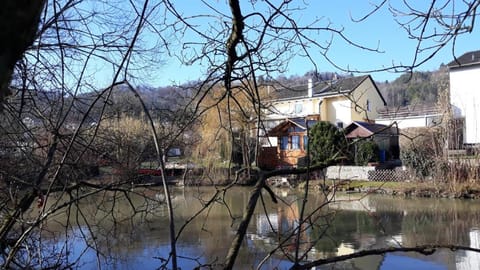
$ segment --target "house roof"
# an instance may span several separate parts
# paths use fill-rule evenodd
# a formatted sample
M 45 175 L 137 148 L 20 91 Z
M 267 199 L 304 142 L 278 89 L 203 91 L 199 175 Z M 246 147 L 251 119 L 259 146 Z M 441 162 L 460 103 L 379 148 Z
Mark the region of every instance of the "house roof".
M 365 75 L 363 76 L 346 78 L 335 81 L 334 82 L 325 84 L 323 88 L 319 91 L 318 92 L 314 92 L 314 95 L 319 96 L 325 96 L 342 94 L 346 94 L 351 92 L 357 88 L 363 81 L 370 77 L 369 75 Z
M 342 95 L 349 94 L 355 90 L 362 83 L 369 78 L 371 80 L 377 92 L 381 98 L 385 105 L 386 104 L 384 99 L 375 83 L 370 75 L 362 75 L 364 76 L 351 77 L 343 78 L 336 80 L 316 82 L 312 84 L 312 97 L 324 97 Z M 278 100 L 287 100 L 296 99 L 309 98 L 308 93 L 308 84 L 297 85 L 299 86 L 287 87 L 283 87 L 275 89 L 271 99 Z
M 396 132 L 393 128 L 386 125 L 372 123 L 359 121 L 354 121 L 344 129 L 347 138 L 368 137 L 369 137 L 375 134 L 393 134 Z
M 340 93 L 348 93 L 352 91 L 362 82 L 370 75 L 364 75 L 366 76 L 354 77 L 342 78 L 337 80 L 327 81 L 314 82 L 312 86 L 312 92 L 313 96 L 337 95 Z M 275 89 L 274 94 L 274 99 L 289 99 L 308 98 L 308 84 L 302 84 L 296 86 L 286 87 L 282 87 Z
M 472 51 L 465 53 L 459 57 L 457 58 L 456 58 L 447 65 L 449 68 L 453 68 L 467 66 L 478 64 L 480 64 L 480 50 L 476 50 L 478 51 Z
M 384 107 L 378 110 L 378 119 L 385 119 L 406 118 L 419 116 L 432 115 L 439 115 L 443 112 L 436 105 L 432 104 L 414 104 L 406 106 L 388 107 Z

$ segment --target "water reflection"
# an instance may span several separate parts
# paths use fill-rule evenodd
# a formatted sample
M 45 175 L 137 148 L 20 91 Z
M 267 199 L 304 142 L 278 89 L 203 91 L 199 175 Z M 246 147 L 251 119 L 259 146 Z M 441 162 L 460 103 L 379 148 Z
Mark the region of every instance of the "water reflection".
M 299 192 L 279 190 L 280 203 L 274 204 L 265 195 L 264 204 L 258 206 L 238 258 L 237 269 L 249 269 L 268 258 L 263 264 L 263 269 L 287 269 L 291 264 L 289 260 L 293 258 L 296 248 L 300 246 L 300 255 L 305 254 L 305 261 L 352 253 L 356 251 L 397 245 L 410 246 L 429 244 L 455 244 L 480 248 L 480 205 L 472 201 L 425 199 L 407 199 L 382 196 L 337 195 L 332 203 L 318 210 L 326 198 L 318 193 L 309 196 L 305 211 L 309 221 L 299 227 L 302 199 Z M 117 269 L 156 268 L 169 256 L 168 225 L 165 206 L 159 190 L 124 200 L 119 197 L 103 195 L 84 202 L 80 207 L 92 226 L 88 226 L 80 219 L 68 234 L 62 233 L 52 236 L 58 250 L 67 250 L 71 260 L 79 256 L 84 269 L 98 269 L 97 254 L 101 259 L 100 266 Z M 182 269 L 191 269 L 199 265 L 222 263 L 248 199 L 250 189 L 237 187 L 228 192 L 207 210 L 203 212 L 186 227 L 177 241 Z M 428 257 L 412 253 L 390 254 L 383 256 L 372 256 L 327 266 L 319 269 L 404 269 L 410 267 L 416 269 L 480 269 L 480 254 L 471 252 L 441 250 Z M 176 228 L 181 228 L 189 218 L 199 210 L 214 192 L 211 188 L 174 189 Z M 57 216 L 43 225 L 51 232 L 61 232 L 66 222 L 66 216 Z M 132 202 L 140 211 L 132 214 Z M 70 240 L 68 250 L 64 243 L 67 236 Z M 300 228 L 300 238 L 295 237 Z M 111 209 L 115 209 L 112 221 Z
M 353 197 L 338 196 L 335 201 L 328 206 L 328 211 L 333 211 L 334 215 L 327 230 L 314 225 L 307 233 L 308 242 L 315 243 L 313 247 L 309 252 L 309 260 L 349 254 L 356 251 L 393 246 L 412 246 L 428 244 L 450 244 L 463 245 L 478 248 L 480 243 L 480 231 L 476 228 L 480 219 L 477 205 L 471 201 L 419 199 L 404 199 L 379 196 L 369 196 L 361 199 Z M 390 254 L 386 256 L 373 256 L 342 263 L 336 266 L 340 269 L 346 268 L 363 269 L 394 269 L 395 262 L 404 261 L 404 266 L 416 264 L 415 269 L 480 269 L 480 254 L 473 252 L 458 252 L 454 253 L 446 250 L 440 250 L 430 257 L 416 254 Z M 285 210 L 280 210 L 267 216 L 258 213 L 255 234 L 271 244 L 272 238 L 268 235 L 278 227 L 280 231 L 292 231 L 295 226 L 286 229 L 277 224 L 287 225 L 294 224 L 298 218 L 297 211 L 291 211 L 291 206 Z
M 457 253 L 456 262 L 457 269 L 461 270 L 474 269 L 480 269 L 480 254 L 478 253 L 473 252 L 469 251 L 461 251 Z M 476 248 L 480 248 L 480 230 L 476 229 L 472 229 L 469 233 L 468 235 L 470 242 L 470 247 Z

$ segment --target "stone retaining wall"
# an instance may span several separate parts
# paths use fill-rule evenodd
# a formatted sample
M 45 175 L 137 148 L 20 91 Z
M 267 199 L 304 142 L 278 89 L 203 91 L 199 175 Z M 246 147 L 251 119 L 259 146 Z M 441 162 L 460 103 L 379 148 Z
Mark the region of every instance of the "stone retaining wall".
M 329 179 L 354 180 L 368 180 L 368 172 L 370 171 L 374 171 L 376 167 L 372 166 L 331 166 L 327 168 L 326 173 L 326 178 Z
M 377 170 L 375 166 L 329 166 L 326 171 L 326 178 L 329 179 L 352 180 L 375 181 L 405 181 L 411 179 L 411 175 L 407 171 L 401 170 L 389 170 L 385 169 Z

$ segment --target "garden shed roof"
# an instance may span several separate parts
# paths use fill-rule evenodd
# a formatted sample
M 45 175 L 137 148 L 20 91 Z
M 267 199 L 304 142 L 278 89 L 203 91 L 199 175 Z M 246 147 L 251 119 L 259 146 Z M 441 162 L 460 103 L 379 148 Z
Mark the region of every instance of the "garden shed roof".
M 359 121 L 354 121 L 344 129 L 345 134 L 346 138 L 364 138 L 372 136 L 376 134 L 395 134 L 395 128 L 385 125 Z

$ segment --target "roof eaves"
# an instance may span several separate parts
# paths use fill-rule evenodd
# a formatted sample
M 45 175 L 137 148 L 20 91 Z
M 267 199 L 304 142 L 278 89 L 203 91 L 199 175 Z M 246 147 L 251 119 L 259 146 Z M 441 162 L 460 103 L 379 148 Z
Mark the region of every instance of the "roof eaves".
M 352 86 L 351 92 L 352 92 L 358 88 L 370 75 L 365 75 L 361 77 L 364 77 L 360 80 L 359 81 L 356 85 L 355 84 L 353 88 Z
M 288 121 L 303 129 L 306 129 L 306 127 L 301 125 L 301 124 L 296 122 L 296 121 L 289 119 L 286 120 Z
M 361 128 L 362 130 L 367 131 L 368 135 L 369 133 L 368 137 L 372 136 L 373 134 L 374 136 L 374 132 L 371 131 L 358 123 L 356 122 L 358 121 L 353 121 L 352 123 L 345 128 L 345 130 L 347 130 L 353 125 L 357 127 L 357 128 Z M 356 129 L 354 127 L 352 130 L 348 132 L 348 134 L 354 130 Z
M 376 133 L 371 130 L 367 128 L 363 125 L 358 122 L 359 121 L 354 121 L 353 123 L 359 127 L 369 132 L 373 135 L 373 134 Z
M 368 79 L 369 77 L 375 89 L 383 102 L 384 106 L 387 106 L 387 103 L 385 99 L 381 93 L 380 90 L 375 82 L 371 76 L 372 75 L 367 75 Z
M 322 96 L 327 96 L 331 95 L 334 96 L 342 94 L 342 95 L 346 95 L 350 94 L 358 88 L 370 75 L 362 75 L 364 76 L 355 77 L 351 77 L 342 79 L 334 83 L 335 84 L 328 85 L 318 92 L 317 95 Z M 348 80 L 354 80 L 352 81 L 356 84 L 353 84 L 347 88 L 342 89 L 341 87 L 342 83 L 343 83 Z M 336 90 L 335 89 L 335 85 L 340 85 L 340 89 Z
M 310 98 L 306 95 L 302 95 L 304 96 L 288 97 L 281 98 L 275 99 L 271 99 L 270 102 L 281 102 L 288 101 L 299 100 L 306 99 Z
M 454 60 L 447 64 L 447 66 L 451 69 L 459 68 L 463 67 L 467 67 L 480 64 L 480 50 L 475 50 L 477 51 L 470 51 L 463 54 L 459 57 L 454 56 Z
M 450 65 L 452 66 L 448 65 L 449 69 L 457 69 L 466 68 L 474 66 L 480 65 L 480 61 L 478 62 L 467 63 L 456 65 Z

